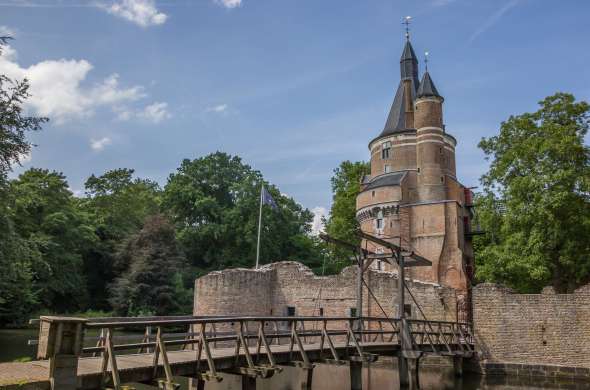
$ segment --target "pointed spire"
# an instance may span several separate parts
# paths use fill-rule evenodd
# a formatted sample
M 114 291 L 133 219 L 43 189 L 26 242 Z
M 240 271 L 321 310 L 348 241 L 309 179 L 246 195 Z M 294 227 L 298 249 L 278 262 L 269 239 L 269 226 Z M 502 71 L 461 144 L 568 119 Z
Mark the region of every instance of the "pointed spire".
M 428 97 L 437 97 L 442 98 L 435 86 L 432 80 L 428 71 L 426 71 L 420 84 L 417 93 L 417 98 Z
M 410 41 L 411 40 L 407 40 L 403 51 L 400 60 L 400 75 L 402 79 L 412 79 L 417 87 L 418 83 L 418 60 Z

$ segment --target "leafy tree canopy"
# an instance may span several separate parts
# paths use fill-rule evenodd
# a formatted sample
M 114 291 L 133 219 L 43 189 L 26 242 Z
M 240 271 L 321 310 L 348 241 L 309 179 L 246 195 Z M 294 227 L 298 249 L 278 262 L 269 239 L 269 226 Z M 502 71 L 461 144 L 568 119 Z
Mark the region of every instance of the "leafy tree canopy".
M 309 261 L 320 256 L 309 236 L 313 215 L 309 210 L 304 209 L 291 198 L 282 195 L 276 187 L 264 182 L 261 174 L 242 162 L 240 158 L 219 152 L 193 160 L 184 160 L 176 173 L 171 175 L 165 188 L 163 198 L 163 209 L 169 213 L 176 225 L 179 239 L 193 265 L 201 270 L 221 269 L 230 266 L 254 266 L 255 259 L 260 192 L 263 182 L 279 206 L 277 212 L 265 205 L 263 209 L 263 215 L 261 247 L 261 262 L 294 259 Z
M 125 240 L 117 253 L 117 257 L 125 259 L 121 261 L 129 264 L 129 268 L 121 277 L 117 278 L 111 289 L 111 304 L 118 314 L 126 316 L 147 315 L 168 315 L 178 313 L 180 308 L 191 310 L 181 306 L 183 302 L 186 306 L 186 301 L 178 298 L 187 297 L 187 294 L 177 294 L 179 276 L 186 267 L 186 260 L 179 248 L 176 241 L 174 228 L 163 215 L 156 215 L 147 218 L 142 229 Z
M 31 131 L 37 131 L 41 129 L 41 125 L 48 120 L 47 118 L 28 116 L 24 114 L 23 109 L 24 101 L 30 96 L 29 91 L 29 84 L 27 80 L 12 80 L 4 75 L 0 74 L 0 180 L 5 180 L 5 176 L 13 164 L 18 164 L 23 156 L 29 153 L 31 148 L 31 144 L 26 138 L 26 132 Z M 6 44 L 8 37 L 0 37 L 0 56 L 2 53 L 2 46 Z
M 93 226 L 89 223 L 88 216 L 77 208 L 65 178 L 61 173 L 40 169 L 32 168 L 20 175 L 17 179 L 10 182 L 12 220 L 19 236 L 28 241 L 40 254 L 40 262 L 33 264 L 34 272 L 33 282 L 40 301 L 44 307 L 54 310 L 65 311 L 78 309 L 85 304 L 86 294 L 84 276 L 82 269 L 82 254 L 96 242 Z
M 547 284 L 551 284 L 560 292 L 569 292 L 590 279 L 590 149 L 584 142 L 589 126 L 589 103 L 576 101 L 572 94 L 558 93 L 540 102 L 540 109 L 536 112 L 513 116 L 503 123 L 497 136 L 482 139 L 479 145 L 490 161 L 490 169 L 482 178 L 485 193 L 478 197 L 478 210 L 484 229 L 488 230 L 488 235 L 477 242 L 477 277 L 482 280 L 505 283 L 524 292 L 538 291 Z
M 90 215 L 99 240 L 93 248 L 87 252 L 84 258 L 84 265 L 91 306 L 96 309 L 108 310 L 110 307 L 108 303 L 108 285 L 113 282 L 116 275 L 127 270 L 129 264 L 115 260 L 114 255 L 119 244 L 130 235 L 140 230 L 146 218 L 159 212 L 160 202 L 160 189 L 157 183 L 147 179 L 133 178 L 134 170 L 122 168 L 108 171 L 99 176 L 91 175 L 85 183 L 86 198 L 79 200 L 79 206 Z
M 334 170 L 334 174 L 331 180 L 333 199 L 329 217 L 325 223 L 326 233 L 333 237 L 352 243 L 360 243 L 360 241 L 354 233 L 360 227 L 356 218 L 356 198 L 360 191 L 360 184 L 363 176 L 370 173 L 370 165 L 366 162 L 358 162 L 344 161 Z M 340 248 L 332 248 L 332 266 L 338 270 L 344 266 L 349 264 L 350 253 Z

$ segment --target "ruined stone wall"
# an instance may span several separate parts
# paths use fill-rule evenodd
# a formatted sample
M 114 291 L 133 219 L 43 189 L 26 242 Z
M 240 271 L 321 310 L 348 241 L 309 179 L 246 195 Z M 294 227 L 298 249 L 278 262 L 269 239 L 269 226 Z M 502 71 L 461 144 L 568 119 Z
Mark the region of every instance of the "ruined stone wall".
M 493 284 L 480 284 L 473 289 L 473 317 L 477 345 L 484 363 L 514 363 L 544 365 L 557 365 L 581 367 L 590 367 L 590 284 L 571 294 L 555 294 L 551 288 L 546 288 L 542 294 L 518 294 L 509 289 Z
M 213 272 L 195 280 L 194 315 L 268 315 L 283 316 L 287 314 L 287 306 L 295 307 L 295 316 L 319 315 L 321 307 L 325 316 L 350 316 L 350 308 L 356 308 L 357 267 L 347 267 L 339 275 L 317 276 L 307 267 L 300 263 L 288 261 L 269 264 L 257 270 L 247 269 L 233 269 Z M 410 288 L 429 319 L 454 321 L 456 317 L 456 301 L 454 289 L 430 283 L 411 282 Z M 377 299 L 389 316 L 395 316 L 398 282 L 397 275 L 391 272 L 372 270 L 365 275 L 366 280 Z M 382 317 L 383 313 L 365 287 L 363 293 L 363 314 Z M 407 302 L 412 308 L 412 318 L 422 318 L 411 298 L 407 295 Z
M 195 280 L 194 315 L 224 315 L 228 314 L 239 315 L 268 315 L 271 307 L 271 290 L 273 273 L 266 269 L 258 270 L 239 268 L 220 271 L 215 271 Z

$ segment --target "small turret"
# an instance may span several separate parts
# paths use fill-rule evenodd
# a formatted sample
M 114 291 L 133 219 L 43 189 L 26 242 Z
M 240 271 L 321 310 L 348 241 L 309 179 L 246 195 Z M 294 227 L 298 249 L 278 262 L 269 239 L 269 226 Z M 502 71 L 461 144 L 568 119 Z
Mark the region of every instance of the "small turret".
M 417 130 L 423 127 L 436 127 L 443 131 L 442 105 L 444 99 L 437 90 L 428 71 L 426 71 L 419 86 L 416 94 L 414 120 L 415 126 Z
M 443 125 L 442 104 L 444 100 L 436 88 L 429 74 L 426 70 L 416 94 L 414 117 L 417 134 L 417 164 L 418 172 L 417 189 L 419 201 L 438 201 L 446 199 L 445 164 L 447 153 L 443 139 L 444 129 Z

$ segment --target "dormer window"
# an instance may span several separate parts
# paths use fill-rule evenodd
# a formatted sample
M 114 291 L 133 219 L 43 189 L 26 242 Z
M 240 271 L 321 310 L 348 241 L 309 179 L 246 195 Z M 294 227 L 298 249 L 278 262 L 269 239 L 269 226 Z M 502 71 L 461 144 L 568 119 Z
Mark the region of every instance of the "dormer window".
M 389 159 L 390 157 L 391 142 L 389 141 L 385 142 L 384 142 L 382 146 L 382 159 Z

